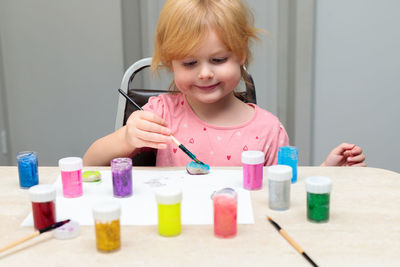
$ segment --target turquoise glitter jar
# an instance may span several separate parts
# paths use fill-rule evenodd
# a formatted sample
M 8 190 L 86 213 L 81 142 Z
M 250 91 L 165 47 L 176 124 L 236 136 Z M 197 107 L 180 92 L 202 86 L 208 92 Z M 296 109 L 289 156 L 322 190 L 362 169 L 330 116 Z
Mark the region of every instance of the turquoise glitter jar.
M 313 176 L 306 179 L 307 203 L 307 217 L 309 221 L 314 222 L 328 222 L 329 218 L 330 210 L 330 195 L 332 187 L 332 182 L 329 177 L 321 176 Z

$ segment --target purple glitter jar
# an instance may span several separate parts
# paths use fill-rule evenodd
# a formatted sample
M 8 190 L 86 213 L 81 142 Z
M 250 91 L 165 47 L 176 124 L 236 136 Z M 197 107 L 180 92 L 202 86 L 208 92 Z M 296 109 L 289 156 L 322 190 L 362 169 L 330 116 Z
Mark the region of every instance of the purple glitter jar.
M 116 158 L 111 161 L 111 167 L 113 183 L 113 192 L 115 197 L 127 197 L 132 195 L 132 160 L 129 158 Z

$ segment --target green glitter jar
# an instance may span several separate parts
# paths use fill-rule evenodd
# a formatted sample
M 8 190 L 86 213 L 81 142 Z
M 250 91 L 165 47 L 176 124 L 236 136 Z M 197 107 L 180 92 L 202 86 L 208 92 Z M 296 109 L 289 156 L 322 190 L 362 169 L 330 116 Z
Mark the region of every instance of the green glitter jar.
M 330 178 L 322 176 L 313 176 L 306 179 L 307 203 L 307 217 L 309 221 L 316 222 L 326 222 L 329 220 L 330 206 L 330 194 L 332 187 L 332 182 Z

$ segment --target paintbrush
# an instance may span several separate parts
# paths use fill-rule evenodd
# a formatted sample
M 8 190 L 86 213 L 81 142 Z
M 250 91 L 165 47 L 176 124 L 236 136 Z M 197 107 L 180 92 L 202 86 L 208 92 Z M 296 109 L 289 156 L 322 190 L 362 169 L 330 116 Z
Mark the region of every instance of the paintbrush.
M 278 231 L 300 254 L 302 254 L 305 259 L 313 266 L 318 267 L 318 266 L 304 251 L 286 232 L 274 221 L 268 216 L 267 217 L 267 218 L 269 221 Z
M 170 135 L 174 143 L 186 154 L 194 161 L 199 164 L 205 165 L 206 164 L 198 160 L 194 154 L 192 153 L 183 145 L 172 135 Z M 118 89 L 119 92 L 131 103 L 138 109 L 141 110 L 143 110 L 140 106 L 127 95 L 122 89 Z
M 20 244 L 33 238 L 40 235 L 41 234 L 52 230 L 62 226 L 63 225 L 69 222 L 71 220 L 68 220 L 70 219 L 58 222 L 57 222 L 47 227 L 45 227 L 30 234 L 14 242 L 7 245 L 2 248 L 0 248 L 0 252 L 3 252 L 11 248 Z

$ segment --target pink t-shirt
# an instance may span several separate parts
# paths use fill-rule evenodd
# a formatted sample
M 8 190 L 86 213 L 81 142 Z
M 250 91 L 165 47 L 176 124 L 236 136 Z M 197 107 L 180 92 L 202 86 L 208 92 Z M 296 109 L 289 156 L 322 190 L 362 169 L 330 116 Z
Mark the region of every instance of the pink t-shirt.
M 211 125 L 201 120 L 193 111 L 187 102 L 183 94 L 179 93 L 175 94 L 161 94 L 156 97 L 151 97 L 148 102 L 142 109 L 153 112 L 164 119 L 173 133 L 174 137 L 196 156 L 198 159 L 211 166 L 242 166 L 241 159 L 241 152 L 248 150 L 257 150 L 265 152 L 265 160 L 264 165 L 269 166 L 277 163 L 278 155 L 278 148 L 289 144 L 288 136 L 283 126 L 277 118 L 269 112 L 253 104 L 248 104 L 255 108 L 255 112 L 253 118 L 247 122 L 241 125 L 225 127 Z M 156 166 L 184 166 L 192 160 L 182 151 L 178 147 L 175 143 L 171 142 L 166 149 L 158 150 Z

